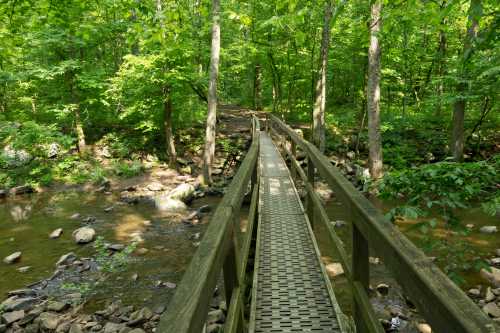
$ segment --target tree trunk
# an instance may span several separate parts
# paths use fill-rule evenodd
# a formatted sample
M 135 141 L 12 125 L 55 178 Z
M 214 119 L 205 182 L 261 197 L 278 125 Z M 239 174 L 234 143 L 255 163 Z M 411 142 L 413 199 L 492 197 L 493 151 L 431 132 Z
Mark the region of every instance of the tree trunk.
M 71 100 L 74 105 L 74 111 L 75 131 L 77 135 L 77 146 L 80 154 L 85 153 L 86 149 L 86 143 L 85 136 L 81 119 L 80 106 L 79 101 L 79 97 L 75 91 L 75 73 L 70 71 L 67 75 L 68 79 L 67 79 L 69 86 L 70 90 Z
M 328 60 L 328 53 L 330 42 L 330 23 L 332 15 L 332 4 L 330 0 L 327 0 L 325 4 L 324 13 L 324 20 L 320 56 L 320 62 L 319 77 L 316 83 L 315 96 L 315 100 L 313 112 L 313 142 L 322 153 L 325 149 L 325 116 L 326 94 L 326 76 Z
M 259 62 L 258 61 L 255 65 L 254 89 L 254 109 L 258 111 L 262 110 L 262 68 Z
M 368 54 L 368 74 L 367 97 L 368 125 L 369 149 L 369 169 L 372 179 L 379 179 L 383 174 L 383 168 L 382 151 L 380 127 L 380 65 L 381 51 L 378 37 L 381 27 L 381 13 L 382 5 L 380 0 L 376 0 L 371 6 L 371 20 L 369 28 L 370 34 L 370 44 Z
M 79 104 L 77 104 L 75 108 L 75 127 L 77 135 L 77 139 L 78 149 L 81 154 L 85 152 L 87 147 L 86 148 L 86 143 L 85 136 L 83 128 L 81 121 Z
M 444 92 L 444 76 L 446 72 L 446 60 L 445 60 L 447 45 L 445 32 L 442 28 L 439 33 L 439 39 L 438 70 L 438 74 L 439 80 L 437 88 L 437 97 L 436 116 L 441 116 L 443 94 Z M 444 24 L 447 22 L 443 19 L 442 23 Z
M 467 65 L 469 62 L 473 49 L 473 42 L 476 37 L 479 24 L 479 20 L 482 10 L 482 5 L 481 0 L 471 0 L 470 4 L 468 22 L 468 28 L 463 47 L 462 61 L 461 62 L 459 72 L 460 73 L 459 82 L 456 88 L 456 100 L 453 106 L 452 133 L 452 139 L 451 146 L 453 157 L 455 161 L 462 161 L 464 152 L 464 122 L 466 105 L 466 101 L 463 96 L 465 94 L 467 87 Z
M 168 85 L 164 87 L 164 126 L 167 151 L 167 154 L 169 158 L 169 165 L 172 167 L 176 167 L 177 157 L 175 146 L 174 138 L 172 128 L 172 108 L 171 89 Z
M 204 184 L 211 184 L 212 180 L 211 175 L 211 165 L 213 161 L 215 152 L 216 124 L 217 98 L 217 87 L 218 71 L 220 52 L 220 4 L 219 0 L 212 0 L 212 16 L 213 21 L 212 30 L 211 53 L 210 64 L 210 71 L 208 95 L 208 109 L 206 127 L 206 132 L 204 156 L 203 177 Z

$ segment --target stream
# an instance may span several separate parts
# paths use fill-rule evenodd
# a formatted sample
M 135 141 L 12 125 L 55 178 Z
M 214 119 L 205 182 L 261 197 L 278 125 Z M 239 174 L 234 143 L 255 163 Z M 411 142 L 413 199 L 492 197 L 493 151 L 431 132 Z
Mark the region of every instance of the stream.
M 95 221 L 89 224 L 105 241 L 111 243 L 130 244 L 133 238 L 142 240 L 136 247 L 149 250 L 143 254 L 134 253 L 123 271 L 112 273 L 93 290 L 85 307 L 87 313 L 103 307 L 108 300 L 119 299 L 125 304 L 154 306 L 168 302 L 175 289 L 154 287 L 157 281 L 178 283 L 185 269 L 196 249 L 196 243 L 204 231 L 210 214 L 205 214 L 197 225 L 185 224 L 159 212 L 153 205 L 142 203 L 131 205 L 120 202 L 118 196 L 74 191 L 65 191 L 56 193 L 49 192 L 11 198 L 0 202 L 0 257 L 3 258 L 16 251 L 22 251 L 21 261 L 13 265 L 0 264 L 0 295 L 5 296 L 8 291 L 23 288 L 30 284 L 51 276 L 55 269 L 55 264 L 62 254 L 73 252 L 79 257 L 89 257 L 96 254 L 92 245 L 77 245 L 71 235 L 74 230 L 84 225 L 83 220 L 88 217 L 95 217 Z M 193 201 L 190 208 L 195 209 L 204 205 L 210 205 L 213 210 L 221 198 L 207 196 Z M 49 233 L 58 228 L 63 228 L 63 235 L 57 239 L 49 239 Z M 31 267 L 23 273 L 17 269 L 27 266 Z M 135 274 L 139 275 L 137 281 L 130 277 Z M 76 213 L 81 215 L 77 218 L 70 218 Z M 109 207 L 113 207 L 108 213 L 104 210 Z
M 152 204 L 142 203 L 131 205 L 120 202 L 118 195 L 67 190 L 62 192 L 49 192 L 15 197 L 0 201 L 0 259 L 16 251 L 22 251 L 21 261 L 13 265 L 0 264 L 0 295 L 5 296 L 8 291 L 21 288 L 51 276 L 55 269 L 55 264 L 62 254 L 73 252 L 79 257 L 89 257 L 97 255 L 93 245 L 77 245 L 71 235 L 74 230 L 86 224 L 84 220 L 90 216 L 96 219 L 89 224 L 108 243 L 131 244 L 133 238 L 142 240 L 137 247 L 148 249 L 139 255 L 135 250 L 123 271 L 112 273 L 90 292 L 83 311 L 90 313 L 102 308 L 111 300 L 120 300 L 125 304 L 154 307 L 167 304 L 176 288 L 157 288 L 156 284 L 160 281 L 178 284 L 188 264 L 205 229 L 211 213 L 205 214 L 197 225 L 183 223 L 169 215 L 162 214 Z M 371 264 L 371 285 L 375 288 L 380 282 L 390 286 L 388 296 L 371 298 L 378 317 L 391 320 L 391 310 L 397 309 L 418 322 L 418 315 L 408 309 L 403 297 L 403 291 L 382 264 Z M 478 231 L 481 226 L 498 224 L 497 219 L 483 213 L 479 207 L 459 213 L 462 222 L 475 224 L 468 236 L 455 236 L 468 242 L 477 255 L 488 257 L 500 247 L 500 237 L 494 234 L 482 234 Z M 351 241 L 351 225 L 347 213 L 334 198 L 325 205 L 331 221 L 345 221 L 345 225 L 336 228 L 350 255 Z M 348 281 L 342 276 L 331 279 L 337 298 L 345 314 L 351 314 L 351 296 Z M 332 262 L 336 256 L 324 232 L 319 225 L 315 231 L 322 256 Z M 418 246 L 423 240 L 422 233 L 410 228 L 416 221 L 400 220 L 396 225 Z M 471 270 L 462 275 L 466 281 L 461 287 L 465 290 L 485 283 L 476 271 Z M 195 209 L 204 205 L 210 205 L 213 212 L 221 198 L 207 196 L 193 201 L 189 209 Z M 385 212 L 395 205 L 372 199 L 373 203 L 380 209 Z M 65 230 L 59 239 L 50 239 L 48 235 L 57 228 Z M 441 224 L 433 231 L 438 235 L 446 235 L 446 231 Z M 20 272 L 18 268 L 30 266 L 26 272 Z M 431 254 L 437 257 L 447 254 L 437 252 Z M 415 332 L 413 328 L 401 332 Z M 137 273 L 136 281 L 131 277 Z

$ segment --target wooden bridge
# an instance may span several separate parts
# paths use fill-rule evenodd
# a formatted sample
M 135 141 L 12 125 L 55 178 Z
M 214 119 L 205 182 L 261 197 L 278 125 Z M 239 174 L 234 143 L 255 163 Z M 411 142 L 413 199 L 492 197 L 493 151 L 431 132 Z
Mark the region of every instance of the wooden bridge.
M 382 327 L 371 306 L 367 292 L 369 284 L 369 252 L 373 251 L 381 258 L 405 292 L 435 332 L 457 333 L 495 332 L 495 324 L 417 248 L 388 221 L 374 207 L 312 144 L 304 140 L 278 118 L 271 116 L 266 122 L 266 131 L 261 131 L 258 119 L 252 119 L 252 145 L 210 222 L 202 241 L 160 323 L 157 332 L 170 333 L 203 332 L 209 305 L 218 282 L 222 280 L 228 308 L 224 332 L 384 332 Z M 343 315 L 321 261 L 313 230 L 319 223 L 326 230 L 349 281 L 353 296 L 353 318 Z M 314 182 L 321 177 L 331 188 L 352 218 L 352 261 L 347 255 L 342 243 L 335 233 L 321 201 L 314 190 Z M 301 202 L 294 184 L 297 179 L 301 180 L 307 191 L 305 206 Z M 246 225 L 242 225 L 239 211 L 246 196 L 250 201 Z M 307 158 L 307 170 L 303 170 L 295 158 L 299 149 Z M 291 164 L 290 171 L 276 146 L 281 147 Z

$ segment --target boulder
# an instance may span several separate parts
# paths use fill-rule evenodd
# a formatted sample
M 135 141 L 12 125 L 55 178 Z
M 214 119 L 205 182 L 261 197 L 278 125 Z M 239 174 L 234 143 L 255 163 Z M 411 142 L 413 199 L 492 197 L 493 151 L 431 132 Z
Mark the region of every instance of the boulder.
M 481 277 L 486 280 L 492 284 L 496 287 L 500 287 L 500 269 L 494 267 L 490 267 L 491 272 L 483 268 L 480 272 Z
M 0 189 L 0 198 L 5 198 L 7 196 L 8 192 L 8 191 L 4 189 Z
M 28 310 L 31 309 L 36 299 L 32 297 L 24 297 L 12 296 L 7 299 L 0 304 L 0 308 L 6 311 Z
M 344 271 L 342 265 L 339 263 L 330 263 L 325 266 L 325 268 L 327 273 L 329 277 L 333 278 L 340 275 L 344 274 Z
M 474 288 L 467 290 L 467 294 L 471 297 L 475 298 L 479 298 L 480 296 L 480 290 L 475 288 Z
M 66 321 L 61 323 L 56 327 L 55 333 L 64 333 L 68 332 L 71 326 L 71 322 Z
M 4 147 L 4 148 L 1 155 L 2 159 L 6 162 L 7 167 L 19 167 L 27 164 L 31 161 L 32 157 L 26 150 L 22 149 L 18 150 L 14 149 L 11 145 L 8 145 Z
M 495 296 L 493 292 L 492 291 L 491 287 L 487 287 L 487 289 L 485 295 L 485 302 L 490 302 L 494 301 L 496 297 Z
M 497 226 L 484 226 L 479 229 L 479 230 L 481 233 L 488 234 L 497 233 L 498 231 Z
M 50 239 L 54 239 L 58 238 L 62 235 L 63 231 L 63 229 L 62 228 L 58 228 L 51 232 L 51 234 L 49 236 Z
M 24 194 L 33 193 L 35 192 L 34 188 L 30 185 L 22 185 L 10 189 L 10 191 L 9 191 L 11 195 L 20 195 Z
M 128 333 L 144 333 L 146 332 L 142 329 L 140 328 L 136 328 L 134 329 L 129 331 Z M 120 333 L 122 333 L 121 331 Z
M 56 266 L 68 265 L 74 262 L 77 258 L 77 257 L 73 252 L 69 252 L 69 253 L 62 255 L 56 263 Z
M 496 318 L 500 318 L 500 308 L 493 302 L 489 302 L 491 303 L 487 303 L 483 308 L 483 311 L 491 317 Z
M 66 303 L 57 301 L 50 301 L 47 305 L 47 310 L 49 311 L 60 312 L 68 308 L 70 306 Z
M 418 332 L 423 333 L 432 333 L 432 329 L 431 328 L 428 324 L 424 323 L 421 323 L 417 325 Z
M 31 268 L 31 266 L 25 266 L 17 268 L 17 271 L 21 273 L 25 273 L 29 271 Z
M 107 249 L 113 251 L 121 251 L 125 249 L 125 245 L 121 244 L 111 244 L 107 246 Z
M 1 315 L 1 321 L 7 325 L 11 325 L 11 324 L 24 318 L 25 316 L 25 311 L 23 310 L 17 310 L 19 311 L 6 312 Z
M 83 333 L 83 330 L 81 325 L 76 323 L 74 323 L 70 326 L 69 333 Z
M 120 332 L 121 329 L 125 327 L 125 325 L 111 322 L 107 322 L 104 327 L 104 333 L 116 333 Z
M 19 261 L 21 258 L 22 252 L 18 251 L 11 254 L 3 259 L 3 262 L 7 264 L 12 264 Z
M 208 313 L 206 321 L 208 324 L 219 323 L 223 323 L 225 319 L 225 317 L 224 312 L 220 309 L 216 309 L 218 310 L 213 310 L 209 312 Z
M 50 158 L 54 158 L 58 156 L 60 152 L 60 148 L 59 144 L 55 143 L 51 143 L 48 147 L 47 152 L 47 157 Z
M 7 292 L 9 297 L 14 296 L 32 296 L 36 295 L 36 293 L 33 289 L 26 288 L 22 289 L 18 289 Z
M 498 258 L 492 258 L 490 261 L 491 265 L 498 266 L 500 266 L 500 257 L 496 257 Z
M 130 315 L 130 319 L 127 324 L 130 326 L 133 326 L 141 324 L 147 321 L 154 315 L 152 311 L 149 308 L 145 307 L 140 310 L 134 312 Z
M 77 244 L 85 244 L 93 241 L 95 237 L 96 233 L 94 229 L 89 227 L 83 227 L 76 229 L 72 234 L 74 239 Z
M 161 183 L 157 182 L 152 182 L 146 186 L 147 189 L 151 191 L 161 191 L 165 188 L 164 187 Z
M 191 184 L 187 183 L 183 183 L 168 193 L 167 195 L 169 198 L 179 200 L 185 202 L 189 202 L 192 198 L 195 191 L 195 187 Z
M 185 212 L 188 208 L 184 202 L 176 199 L 171 199 L 173 198 L 162 196 L 160 196 L 155 199 L 156 208 L 162 211 L 170 213 L 181 213 Z
M 58 315 L 53 313 L 48 312 L 44 312 L 39 315 L 40 326 L 41 328 L 47 330 L 55 330 L 59 324 L 60 319 Z

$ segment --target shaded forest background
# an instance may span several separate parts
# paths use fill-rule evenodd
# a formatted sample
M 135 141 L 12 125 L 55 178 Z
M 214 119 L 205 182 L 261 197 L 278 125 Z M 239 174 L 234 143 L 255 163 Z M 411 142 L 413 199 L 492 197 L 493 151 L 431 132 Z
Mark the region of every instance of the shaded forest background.
M 168 147 L 171 142 L 181 157 L 186 149 L 202 150 L 207 101 L 212 19 L 211 2 L 202 0 L 168 1 L 163 0 L 37 1 L 7 0 L 0 5 L 0 140 L 4 151 L 0 160 L 0 181 L 5 188 L 24 183 L 49 184 L 54 181 L 85 181 L 103 176 L 87 151 L 89 145 L 108 145 L 120 171 L 133 174 L 146 154 L 152 154 L 164 161 L 173 156 Z M 414 0 L 410 1 L 385 1 L 381 12 L 382 28 L 378 34 L 381 52 L 380 110 L 382 143 L 385 169 L 389 171 L 405 170 L 423 164 L 449 160 L 452 155 L 452 114 L 457 103 L 464 103 L 464 161 L 494 160 L 499 148 L 498 76 L 500 71 L 499 8 L 495 1 Z M 332 8 L 326 76 L 326 151 L 351 156 L 364 165 L 368 151 L 366 104 L 370 10 L 370 1 L 225 1 L 221 3 L 221 50 L 218 89 L 218 102 L 278 113 L 291 123 L 311 124 L 315 98 L 315 86 L 321 71 L 321 44 L 326 4 Z M 66 153 L 51 159 L 47 156 L 55 145 Z M 468 29 L 475 23 L 475 38 L 467 38 Z

